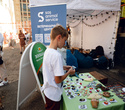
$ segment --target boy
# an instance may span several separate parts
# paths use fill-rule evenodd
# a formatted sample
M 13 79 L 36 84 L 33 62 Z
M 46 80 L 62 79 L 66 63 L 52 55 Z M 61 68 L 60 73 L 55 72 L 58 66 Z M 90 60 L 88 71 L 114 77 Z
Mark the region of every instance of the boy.
M 63 66 L 62 56 L 61 55 L 57 50 L 57 48 L 62 48 L 64 46 L 66 39 L 67 41 L 68 35 L 67 30 L 65 29 L 60 25 L 59 25 L 55 27 L 51 30 L 51 36 L 50 34 L 51 40 L 49 47 L 46 50 L 44 54 L 43 63 L 43 70 L 44 86 L 44 93 L 46 101 L 45 108 L 47 110 L 60 110 L 60 103 L 62 92 L 62 82 L 70 73 L 71 75 L 75 73 L 75 69 L 73 70 L 74 69 L 70 66 Z M 67 73 L 65 74 L 64 75 L 64 70 L 67 70 Z

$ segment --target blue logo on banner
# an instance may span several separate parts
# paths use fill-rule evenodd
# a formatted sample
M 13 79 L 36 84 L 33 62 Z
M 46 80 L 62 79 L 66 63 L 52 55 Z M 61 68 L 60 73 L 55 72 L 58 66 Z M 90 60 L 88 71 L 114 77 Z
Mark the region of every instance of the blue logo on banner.
M 66 27 L 66 4 L 61 4 L 63 5 L 55 5 L 45 6 L 31 7 L 30 9 L 31 13 L 31 17 L 32 33 L 32 37 L 33 41 L 39 41 L 46 45 L 49 45 L 50 43 L 50 33 L 52 28 L 59 24 L 63 26 L 65 29 Z

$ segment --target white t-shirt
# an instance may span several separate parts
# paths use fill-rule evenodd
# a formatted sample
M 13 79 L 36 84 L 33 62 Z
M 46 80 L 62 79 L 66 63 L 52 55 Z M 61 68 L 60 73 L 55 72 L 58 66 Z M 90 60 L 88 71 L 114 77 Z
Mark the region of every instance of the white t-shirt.
M 62 92 L 62 88 L 61 83 L 57 84 L 55 81 L 55 76 L 60 76 L 64 75 L 63 64 L 63 60 L 61 54 L 56 50 L 51 48 L 47 48 L 44 54 L 43 63 L 43 73 L 44 83 L 43 87 L 44 89 L 44 93 L 46 96 L 47 97 L 52 100 L 55 101 L 60 101 L 61 99 Z

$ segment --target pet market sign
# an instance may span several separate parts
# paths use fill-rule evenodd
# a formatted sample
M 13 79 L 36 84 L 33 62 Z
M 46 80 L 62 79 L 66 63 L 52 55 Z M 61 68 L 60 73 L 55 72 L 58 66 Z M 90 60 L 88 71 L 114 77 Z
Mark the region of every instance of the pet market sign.
M 35 58 L 37 62 L 42 59 L 43 59 L 43 57 L 44 53 L 42 51 L 40 47 L 38 47 L 38 52 L 37 50 L 38 54 L 35 55 Z M 42 53 L 41 54 L 41 52 L 42 52 Z
M 40 69 L 41 71 L 42 64 L 44 53 L 44 52 L 46 49 L 46 48 L 43 44 L 39 43 L 38 43 L 35 45 L 34 46 L 32 50 L 32 57 L 33 63 L 37 74 L 38 72 L 39 74 Z

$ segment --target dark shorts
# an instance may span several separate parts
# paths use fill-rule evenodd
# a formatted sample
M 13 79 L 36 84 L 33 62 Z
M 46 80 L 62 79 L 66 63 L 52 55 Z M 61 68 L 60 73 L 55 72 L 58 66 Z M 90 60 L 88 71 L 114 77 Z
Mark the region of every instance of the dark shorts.
M 56 102 L 49 99 L 45 96 L 46 104 L 45 105 L 45 109 L 48 110 L 60 110 L 60 101 Z

